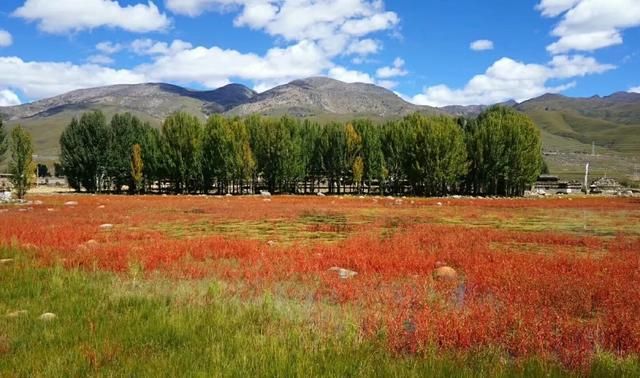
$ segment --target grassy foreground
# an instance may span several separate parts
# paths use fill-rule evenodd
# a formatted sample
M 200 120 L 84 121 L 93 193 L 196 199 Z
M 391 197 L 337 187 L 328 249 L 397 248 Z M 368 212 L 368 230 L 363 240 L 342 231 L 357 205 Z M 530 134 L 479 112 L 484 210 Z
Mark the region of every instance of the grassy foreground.
M 118 276 L 108 273 L 90 273 L 63 269 L 59 267 L 43 268 L 34 266 L 28 253 L 5 249 L 0 251 L 0 258 L 13 258 L 14 261 L 0 265 L 0 373 L 1 377 L 119 376 L 333 376 L 337 377 L 358 376 L 563 376 L 567 373 L 556 367 L 532 361 L 515 366 L 491 352 L 478 352 L 465 357 L 421 356 L 406 357 L 394 356 L 385 351 L 383 335 L 378 341 L 361 341 L 356 327 L 344 327 L 328 334 L 295 315 L 295 307 L 283 305 L 269 294 L 257 300 L 245 300 L 225 295 L 223 285 L 215 281 L 167 281 L 160 278 L 140 281 L 131 275 Z M 593 376 L 637 376 L 640 372 L 636 363 L 609 362 L 600 357 L 592 367 Z M 46 312 L 54 312 L 58 317 L 51 321 L 40 320 L 39 315 Z M 13 318 L 4 314 L 26 309 L 26 313 Z

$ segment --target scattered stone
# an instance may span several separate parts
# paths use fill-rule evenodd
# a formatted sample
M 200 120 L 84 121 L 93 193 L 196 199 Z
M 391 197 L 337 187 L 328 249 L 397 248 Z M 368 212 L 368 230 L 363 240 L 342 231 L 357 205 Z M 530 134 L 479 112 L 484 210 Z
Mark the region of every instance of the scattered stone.
M 33 201 L 33 205 L 43 205 L 43 201 L 39 200 L 35 200 L 37 201 Z
M 113 228 L 113 224 L 103 224 L 99 226 L 100 230 L 107 231 L 112 230 Z
M 337 267 L 331 267 L 328 271 L 333 271 L 338 273 L 338 276 L 342 279 L 349 279 L 355 277 L 358 273 L 354 271 L 343 268 Z
M 325 197 L 325 194 L 321 192 L 319 192 L 318 191 L 317 196 L 321 197 Z
M 53 313 L 43 313 L 39 318 L 40 320 L 45 321 L 52 321 L 56 319 L 57 317 L 57 315 Z
M 6 317 L 9 318 L 15 318 L 29 314 L 27 310 L 19 310 L 8 313 L 7 313 Z
M 64 203 L 65 206 L 77 206 L 78 204 L 78 202 L 76 201 L 69 201 Z
M 442 202 L 437 202 L 436 205 L 439 206 L 443 206 Z
M 104 209 L 105 207 L 105 205 L 100 205 L 96 208 L 100 209 Z
M 443 266 L 436 268 L 433 272 L 433 276 L 435 279 L 450 280 L 456 280 L 457 278 L 457 272 L 452 268 L 448 266 Z
M 0 265 L 8 264 L 14 261 L 14 259 L 10 258 L 6 258 L 4 259 L 0 259 Z
M 48 213 L 49 212 L 53 212 L 55 210 L 52 208 L 47 208 Z
M 270 240 L 267 242 L 267 246 L 268 244 L 271 248 L 272 247 L 277 244 L 276 243 L 276 242 L 272 240 Z
M 365 199 L 365 196 L 362 196 L 362 195 L 357 198 L 361 199 Z
M 262 200 L 265 202 L 271 202 L 271 199 L 270 198 L 266 198 Z

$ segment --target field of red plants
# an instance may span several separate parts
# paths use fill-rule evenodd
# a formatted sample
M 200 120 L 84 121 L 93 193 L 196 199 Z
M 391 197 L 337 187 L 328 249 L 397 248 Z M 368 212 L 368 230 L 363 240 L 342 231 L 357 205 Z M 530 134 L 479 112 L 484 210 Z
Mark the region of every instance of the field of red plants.
M 631 198 L 485 199 L 400 199 L 364 197 L 141 197 L 57 195 L 30 198 L 30 203 L 20 206 L 0 206 L 0 244 L 21 247 L 44 265 L 61 264 L 68 268 L 111 271 L 118 274 L 193 280 L 218 280 L 231 295 L 247 299 L 268 293 L 281 300 L 308 307 L 310 320 L 320 327 L 331 323 L 326 308 L 337 309 L 358 325 L 362 338 L 384 337 L 390 350 L 401 355 L 437 350 L 457 354 L 492 348 L 515 360 L 533 357 L 558 362 L 571 369 L 587 368 L 598 352 L 622 358 L 640 356 L 640 200 Z M 458 276 L 452 279 L 434 278 L 434 270 L 442 265 L 452 267 Z

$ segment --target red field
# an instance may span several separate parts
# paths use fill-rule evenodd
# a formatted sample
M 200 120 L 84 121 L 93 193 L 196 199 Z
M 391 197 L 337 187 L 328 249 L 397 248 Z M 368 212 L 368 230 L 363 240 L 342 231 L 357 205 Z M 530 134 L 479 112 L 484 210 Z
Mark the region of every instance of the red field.
M 533 357 L 557 361 L 574 370 L 589 366 L 596 353 L 606 352 L 619 357 L 638 356 L 640 347 L 640 200 L 599 198 L 534 200 L 341 198 L 335 197 L 168 197 L 46 196 L 30 198 L 32 204 L 0 208 L 0 244 L 24 247 L 45 266 L 60 263 L 69 268 L 113 271 L 119 274 L 194 280 L 213 279 L 223 282 L 230 295 L 248 299 L 266 292 L 310 308 L 309 315 L 320 326 L 333 326 L 336 308 L 355 321 L 365 339 L 386 335 L 389 349 L 400 354 L 416 354 L 435 349 L 457 354 L 495 347 L 515 360 Z M 443 264 L 456 269 L 458 277 L 452 280 L 433 279 L 433 270 Z M 344 280 L 332 267 L 338 267 L 358 272 L 356 276 Z M 68 201 L 78 201 L 77 205 L 64 205 Z

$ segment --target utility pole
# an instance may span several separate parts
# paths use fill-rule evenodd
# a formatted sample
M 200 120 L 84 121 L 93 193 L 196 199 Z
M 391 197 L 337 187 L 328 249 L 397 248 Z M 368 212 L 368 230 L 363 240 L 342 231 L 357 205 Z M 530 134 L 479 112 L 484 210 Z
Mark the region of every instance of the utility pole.
M 585 168 L 584 186 L 585 190 L 585 194 L 589 195 L 588 177 L 589 171 L 589 167 L 590 163 L 588 162 L 587 161 Z

